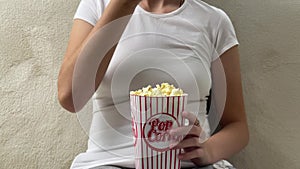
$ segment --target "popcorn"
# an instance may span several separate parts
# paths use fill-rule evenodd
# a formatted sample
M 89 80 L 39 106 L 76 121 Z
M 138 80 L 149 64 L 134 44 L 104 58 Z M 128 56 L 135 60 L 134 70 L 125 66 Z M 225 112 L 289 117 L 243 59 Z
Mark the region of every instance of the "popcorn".
M 157 84 L 155 88 L 152 88 L 151 84 L 146 87 L 142 87 L 144 88 L 135 91 L 131 91 L 130 93 L 131 95 L 146 96 L 158 97 L 163 96 L 182 96 L 184 94 L 182 89 L 176 88 L 174 86 L 167 83 L 162 83 L 161 85 Z

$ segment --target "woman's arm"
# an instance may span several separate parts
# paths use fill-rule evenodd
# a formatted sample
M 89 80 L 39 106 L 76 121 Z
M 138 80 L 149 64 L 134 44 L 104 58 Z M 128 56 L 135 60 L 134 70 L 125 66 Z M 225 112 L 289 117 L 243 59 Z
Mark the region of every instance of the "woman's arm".
M 111 0 L 110 2 L 95 26 L 93 26 L 86 22 L 82 20 L 77 19 L 74 21 L 68 45 L 60 70 L 58 78 L 58 98 L 61 105 L 67 110 L 71 112 L 76 112 L 74 105 L 72 92 L 74 85 L 72 84 L 73 78 L 74 69 L 75 65 L 84 46 L 93 35 L 99 30 L 112 21 L 125 16 L 132 14 L 136 6 L 141 0 Z M 105 73 L 112 56 L 114 52 L 114 47 L 107 52 L 98 69 L 95 81 L 95 90 L 99 86 Z M 80 92 L 84 94 L 77 108 L 79 107 L 82 108 L 93 94 L 95 91 L 84 91 L 83 92 L 84 88 L 79 88 Z M 100 46 L 104 44 L 107 39 L 100 39 Z M 87 58 L 92 56 L 85 56 L 87 61 L 88 59 L 92 60 L 96 58 Z
M 226 52 L 220 56 L 221 61 L 225 72 L 227 89 L 225 106 L 224 110 L 223 115 L 220 122 L 221 130 L 210 138 L 206 143 L 210 150 L 211 157 L 213 162 L 217 161 L 221 159 L 228 159 L 234 154 L 238 152 L 242 149 L 248 144 L 249 138 L 249 134 L 246 115 L 244 106 L 240 68 L 239 56 L 238 47 L 236 46 L 230 49 Z M 219 64 L 212 63 L 212 71 Z M 212 74 L 213 78 L 216 75 Z M 216 93 L 216 97 L 218 97 Z
M 223 73 L 219 63 L 222 62 L 226 77 L 227 89 L 226 101 L 224 111 L 220 122 L 221 130 L 202 144 L 199 138 L 202 131 L 201 127 L 193 125 L 196 117 L 193 113 L 185 112 L 182 115 L 183 117 L 189 119 L 190 125 L 186 127 L 182 127 L 169 131 L 173 135 L 188 135 L 180 143 L 176 143 L 170 146 L 172 148 L 182 148 L 186 151 L 178 157 L 183 160 L 192 160 L 195 164 L 200 166 L 214 163 L 222 159 L 227 159 L 244 148 L 247 144 L 249 139 L 249 135 L 243 99 L 239 59 L 239 53 L 236 45 L 220 56 L 220 60 L 217 60 L 212 63 L 212 78 L 219 78 Z M 224 104 L 222 103 L 215 103 L 217 107 Z M 218 97 L 217 93 L 213 91 L 214 97 Z M 215 99 L 215 101 L 225 101 L 222 99 Z M 214 81 L 216 84 L 219 79 L 215 79 Z

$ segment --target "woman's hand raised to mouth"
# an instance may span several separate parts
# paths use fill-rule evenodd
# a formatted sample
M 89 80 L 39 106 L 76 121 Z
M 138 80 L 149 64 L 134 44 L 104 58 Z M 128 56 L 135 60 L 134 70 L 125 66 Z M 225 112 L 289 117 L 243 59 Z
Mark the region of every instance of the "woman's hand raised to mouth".
M 64 57 L 58 78 L 58 98 L 61 105 L 67 110 L 71 112 L 78 112 L 86 104 L 100 84 L 107 69 L 114 52 L 116 45 L 111 47 L 111 49 L 106 53 L 106 51 L 98 51 L 100 46 L 107 46 L 107 39 L 113 37 L 101 36 L 97 37 L 97 45 L 90 47 L 88 53 L 87 51 L 83 57 L 81 54 L 81 63 L 99 63 L 99 58 L 94 58 L 93 54 L 105 52 L 105 57 L 100 58 L 101 62 L 98 68 L 96 78 L 93 82 L 94 84 L 81 85 L 81 81 L 87 81 L 85 75 L 93 73 L 89 65 L 80 65 L 80 70 L 76 71 L 84 73 L 77 73 L 76 76 L 73 75 L 75 66 L 81 53 L 89 39 L 93 38 L 93 35 L 107 25 L 118 19 L 121 19 L 117 22 L 120 23 L 114 27 L 110 25 L 111 29 L 117 37 L 114 38 L 120 38 L 134 10 L 141 0 L 110 0 L 101 17 L 94 26 L 89 23 L 80 19 L 75 19 L 73 25 L 67 50 Z M 77 91 L 77 96 L 74 96 L 73 91 Z M 92 89 L 85 86 L 94 86 Z

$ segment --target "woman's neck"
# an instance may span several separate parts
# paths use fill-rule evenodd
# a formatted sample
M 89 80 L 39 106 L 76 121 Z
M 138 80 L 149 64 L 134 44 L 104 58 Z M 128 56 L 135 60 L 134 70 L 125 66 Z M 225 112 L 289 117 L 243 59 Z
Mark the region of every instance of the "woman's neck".
M 175 10 L 180 7 L 181 0 L 142 0 L 139 5 L 145 10 L 154 13 L 168 13 Z

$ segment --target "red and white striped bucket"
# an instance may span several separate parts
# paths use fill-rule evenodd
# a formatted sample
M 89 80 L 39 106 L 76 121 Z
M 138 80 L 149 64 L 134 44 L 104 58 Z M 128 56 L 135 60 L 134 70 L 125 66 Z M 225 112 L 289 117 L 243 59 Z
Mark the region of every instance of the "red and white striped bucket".
M 137 169 L 180 169 L 180 161 L 177 157 L 181 150 L 170 150 L 169 146 L 171 142 L 177 141 L 181 138 L 172 137 L 168 134 L 167 130 L 181 126 L 184 124 L 184 120 L 181 115 L 181 113 L 186 106 L 187 99 L 187 95 L 185 94 L 182 96 L 176 96 L 156 97 L 142 96 L 130 95 L 131 110 L 132 122 L 132 126 L 134 139 L 135 153 L 136 160 L 135 161 L 135 165 Z

